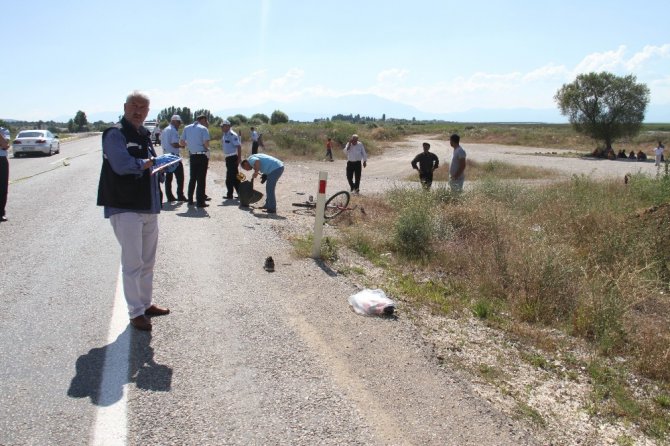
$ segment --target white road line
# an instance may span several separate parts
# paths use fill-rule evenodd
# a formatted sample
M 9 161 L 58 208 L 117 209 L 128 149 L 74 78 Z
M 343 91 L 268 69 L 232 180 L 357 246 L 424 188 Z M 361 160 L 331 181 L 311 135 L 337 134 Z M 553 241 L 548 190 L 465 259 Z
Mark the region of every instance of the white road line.
M 111 322 L 108 334 L 107 345 L 101 382 L 99 404 L 96 416 L 96 421 L 91 444 L 95 446 L 125 446 L 127 438 L 127 394 L 129 359 L 130 343 L 130 337 L 126 331 L 128 324 L 128 316 L 126 303 L 123 291 L 121 269 L 119 269 Z M 125 335 L 121 336 L 125 331 Z
M 65 157 L 57 159 L 56 160 L 49 163 L 49 164 L 53 165 L 58 164 L 62 164 L 63 162 L 64 161 L 68 159 L 68 157 Z

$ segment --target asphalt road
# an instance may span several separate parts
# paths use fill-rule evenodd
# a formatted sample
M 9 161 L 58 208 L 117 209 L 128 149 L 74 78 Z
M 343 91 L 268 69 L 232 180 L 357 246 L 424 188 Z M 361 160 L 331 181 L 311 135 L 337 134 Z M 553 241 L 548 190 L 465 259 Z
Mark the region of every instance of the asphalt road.
M 101 153 L 99 136 L 63 143 L 60 156 L 10 159 L 9 222 L 0 224 L 2 245 L 0 295 L 0 445 L 157 444 L 189 445 L 250 444 L 363 444 L 508 445 L 533 444 L 531 429 L 496 412 L 445 364 L 438 364 L 400 310 L 398 319 L 365 318 L 350 312 L 346 299 L 356 291 L 346 280 L 313 260 L 292 258 L 290 246 L 270 229 L 270 220 L 218 201 L 224 191 L 210 170 L 208 194 L 215 198 L 208 209 L 189 208 L 184 204 L 165 207 L 160 217 L 160 235 L 154 286 L 155 302 L 171 307 L 172 314 L 155 320 L 152 334 L 130 330 L 117 291 L 120 252 L 109 223 L 95 204 Z M 267 255 L 275 257 L 277 272 L 270 274 L 261 269 Z

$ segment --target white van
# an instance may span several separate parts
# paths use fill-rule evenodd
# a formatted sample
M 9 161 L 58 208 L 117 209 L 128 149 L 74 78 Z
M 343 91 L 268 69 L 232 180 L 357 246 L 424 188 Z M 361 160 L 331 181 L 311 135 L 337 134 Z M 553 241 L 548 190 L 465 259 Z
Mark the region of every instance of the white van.
M 160 138 L 161 130 L 157 122 L 153 120 L 148 120 L 143 123 L 143 125 L 150 133 L 150 138 L 156 145 L 160 144 Z

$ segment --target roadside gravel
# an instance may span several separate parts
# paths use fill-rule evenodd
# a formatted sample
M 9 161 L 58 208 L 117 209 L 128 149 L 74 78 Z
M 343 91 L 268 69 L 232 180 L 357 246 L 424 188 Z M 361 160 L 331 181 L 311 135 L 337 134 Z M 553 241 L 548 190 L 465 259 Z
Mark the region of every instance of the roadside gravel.
M 358 289 L 382 279 L 383 275 L 363 259 L 344 251 L 337 264 L 330 266 L 291 257 L 285 239 L 312 231 L 313 217 L 290 206 L 291 202 L 306 200 L 309 195 L 316 195 L 319 171 L 328 172 L 327 197 L 340 190 L 347 190 L 344 158 L 336 153 L 336 162 L 290 161 L 277 189 L 279 207 L 277 218 L 264 218 L 253 210 L 264 230 L 269 228 L 285 240 L 277 240 L 278 273 L 274 277 L 282 292 L 277 298 L 290 316 L 293 329 L 311 349 L 318 351 L 340 385 L 373 427 L 374 436 L 384 444 L 518 444 L 593 445 L 612 444 L 629 439 L 640 445 L 655 445 L 634 426 L 609 422 L 587 411 L 590 383 L 584 372 L 566 379 L 567 366 L 561 358 L 551 358 L 553 372 L 536 367 L 523 360 L 517 345 L 500 332 L 467 317 L 456 320 L 415 312 L 400 305 L 397 319 L 393 321 L 355 316 L 347 307 L 347 297 Z M 495 159 L 517 164 L 555 169 L 564 179 L 575 174 L 623 181 L 624 175 L 641 172 L 653 175 L 658 171 L 652 162 L 593 160 L 560 156 L 569 150 L 475 144 L 462 141 L 469 158 L 481 162 Z M 388 147 L 381 156 L 371 158 L 363 172 L 361 194 L 373 196 L 401 183 L 413 172 L 408 162 L 421 150 L 421 142 L 428 141 L 442 163 L 450 163 L 451 151 L 448 142 L 421 134 Z M 339 275 L 337 269 L 364 268 L 365 280 Z M 572 352 L 577 358 L 588 358 L 589 351 L 576 343 Z M 482 378 L 481 369 L 494 370 L 497 378 L 489 380 Z M 223 179 L 225 167 L 216 162 L 213 169 Z M 336 227 L 325 225 L 326 235 L 336 232 Z M 384 289 L 383 281 L 374 285 Z

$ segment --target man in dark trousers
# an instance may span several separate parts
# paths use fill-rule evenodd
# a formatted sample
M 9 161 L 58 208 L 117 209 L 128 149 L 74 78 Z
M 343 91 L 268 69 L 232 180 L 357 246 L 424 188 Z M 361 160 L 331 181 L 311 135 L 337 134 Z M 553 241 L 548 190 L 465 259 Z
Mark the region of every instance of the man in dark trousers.
M 205 202 L 210 200 L 206 193 L 206 178 L 210 153 L 209 147 L 210 137 L 208 129 L 209 124 L 207 116 L 203 114 L 196 117 L 196 121 L 190 125 L 186 126 L 182 134 L 179 145 L 187 148 L 189 152 L 190 178 L 188 186 L 188 205 L 194 205 L 193 198 L 195 193 L 197 207 L 202 208 L 210 206 Z
M 422 184 L 425 189 L 430 189 L 433 181 L 433 171 L 439 167 L 439 159 L 434 153 L 430 152 L 430 144 L 424 141 L 423 146 L 423 152 L 417 155 L 411 162 L 412 168 L 419 171 L 419 177 Z
M 5 209 L 8 195 L 9 173 L 8 151 L 10 144 L 10 134 L 9 130 L 3 127 L 0 127 L 0 222 L 9 221 L 5 215 Z

